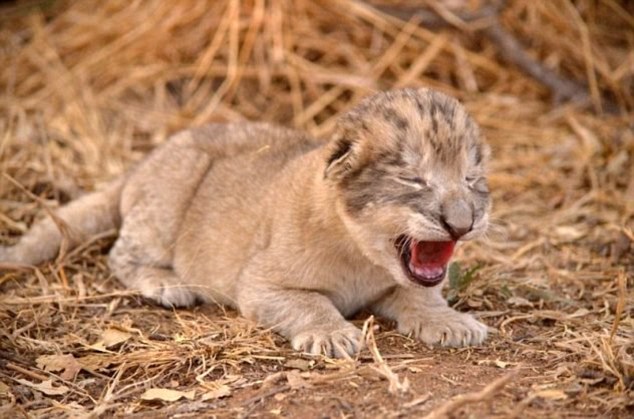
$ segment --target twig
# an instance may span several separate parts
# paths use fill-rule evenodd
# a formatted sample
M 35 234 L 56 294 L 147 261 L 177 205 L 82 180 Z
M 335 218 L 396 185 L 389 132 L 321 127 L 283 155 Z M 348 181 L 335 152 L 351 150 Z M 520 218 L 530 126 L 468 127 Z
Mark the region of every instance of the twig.
M 63 303 L 68 304 L 105 299 L 108 300 L 114 297 L 130 297 L 139 295 L 139 291 L 129 290 L 125 290 L 96 295 L 89 295 L 82 297 L 61 297 L 57 295 L 47 295 L 35 297 L 28 297 L 24 298 L 16 297 L 0 297 L 0 304 L 8 306 L 30 305 L 47 304 L 53 303 L 58 304 Z
M 417 407 L 425 403 L 432 397 L 432 393 L 428 393 L 424 395 L 416 398 L 402 405 L 403 409 L 410 409 L 414 407 Z
M 453 24 L 440 16 L 435 11 L 419 8 L 415 8 L 404 6 L 373 6 L 378 10 L 384 13 L 404 21 L 408 21 L 416 16 L 420 25 L 428 29 L 442 29 Z M 486 21 L 498 13 L 499 6 L 488 5 L 481 8 L 473 13 L 462 13 L 458 14 L 452 13 L 452 15 L 456 17 L 461 21 L 467 23 L 470 29 L 475 29 L 479 25 L 473 25 L 479 21 Z
M 49 377 L 43 375 L 29 370 L 10 362 L 8 362 L 5 366 L 6 368 L 23 374 L 33 379 L 36 379 L 41 381 L 45 381 L 49 379 Z
M 497 45 L 500 54 L 504 60 L 515 65 L 530 76 L 546 86 L 550 89 L 556 102 L 563 101 L 568 101 L 586 103 L 590 97 L 586 87 L 580 83 L 566 79 L 545 67 L 540 63 L 532 59 L 525 51 L 523 47 L 517 39 L 510 33 L 504 29 L 497 18 L 492 19 L 492 24 L 483 29 L 483 33 L 493 42 Z
M 504 2 L 498 4 L 486 6 L 474 13 L 453 13 L 447 10 L 440 3 L 436 3 L 433 11 L 416 8 L 392 6 L 376 6 L 377 10 L 402 20 L 408 21 L 416 16 L 420 25 L 429 28 L 441 28 L 449 26 L 453 26 L 463 31 L 481 31 L 490 41 L 496 45 L 502 59 L 517 66 L 520 70 L 547 87 L 551 91 L 555 102 L 566 101 L 585 104 L 589 103 L 590 95 L 586 86 L 579 82 L 567 79 L 544 66 L 539 62 L 532 59 L 523 46 L 514 36 L 503 27 L 498 18 L 499 12 L 503 8 Z M 617 109 L 616 105 L 606 100 L 608 110 L 613 111 Z
M 376 365 L 371 365 L 371 368 L 376 371 L 389 381 L 389 385 L 388 390 L 391 394 L 406 393 L 409 391 L 409 382 L 406 376 L 402 381 L 401 381 L 396 373 L 390 368 L 381 355 L 378 349 L 372 326 L 374 317 L 370 316 L 366 321 L 363 328 L 367 348 L 370 352 Z
M 618 292 L 618 298 L 614 318 L 614 322 L 611 329 L 609 340 L 610 344 L 611 344 L 616 333 L 619 325 L 624 308 L 625 304 L 627 282 L 625 273 L 622 269 L 618 274 L 617 280 Z
M 35 372 L 20 366 L 12 362 L 8 362 L 3 366 L 10 370 L 16 371 L 33 379 L 39 380 L 43 382 L 49 380 L 59 380 L 65 385 L 69 386 L 71 391 L 79 395 L 89 398 L 92 403 L 95 403 L 95 399 L 91 396 L 82 388 L 76 384 L 68 380 L 62 379 L 59 375 L 46 371 L 42 371 L 49 375 L 48 376 Z M 20 382 L 17 378 L 9 376 L 7 377 L 15 381 Z
M 519 371 L 515 370 L 506 375 L 499 378 L 483 388 L 481 391 L 458 395 L 451 400 L 445 403 L 438 408 L 431 411 L 424 419 L 439 419 L 449 417 L 449 414 L 467 404 L 485 401 L 490 399 L 502 388 L 510 381 L 517 376 L 518 372 Z
M 278 386 L 274 387 L 260 393 L 242 402 L 242 406 L 248 406 L 252 404 L 256 403 L 264 399 L 274 395 L 278 393 L 290 390 L 290 385 L 285 384 Z

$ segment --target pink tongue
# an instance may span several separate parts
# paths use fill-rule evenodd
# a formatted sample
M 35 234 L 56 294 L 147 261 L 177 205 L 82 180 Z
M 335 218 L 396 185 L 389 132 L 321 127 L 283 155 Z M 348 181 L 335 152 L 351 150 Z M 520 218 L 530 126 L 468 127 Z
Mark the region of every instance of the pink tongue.
M 455 241 L 440 241 L 436 242 L 430 241 L 425 242 L 413 242 L 410 246 L 410 251 L 411 255 L 410 264 L 418 274 L 431 278 L 441 275 L 445 267 L 452 255 L 455 245 Z

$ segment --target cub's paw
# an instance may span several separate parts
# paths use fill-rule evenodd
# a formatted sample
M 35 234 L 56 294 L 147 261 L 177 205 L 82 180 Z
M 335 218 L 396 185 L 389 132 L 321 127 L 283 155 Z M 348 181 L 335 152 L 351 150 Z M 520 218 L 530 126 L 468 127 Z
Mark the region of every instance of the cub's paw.
M 165 287 L 155 291 L 155 300 L 162 305 L 168 308 L 177 307 L 189 307 L 194 306 L 197 302 L 197 298 L 196 294 L 184 288 Z
M 481 344 L 487 338 L 487 326 L 473 318 L 471 315 L 458 312 L 448 307 L 444 307 L 433 310 L 419 312 L 415 314 L 410 314 L 399 319 L 398 326 L 399 332 L 413 337 L 427 344 L 455 347 L 461 347 Z
M 291 339 L 291 345 L 296 350 L 313 355 L 318 355 L 322 354 L 329 357 L 340 358 L 346 358 L 354 355 L 363 347 L 362 334 L 361 330 L 351 324 L 348 324 L 339 329 L 330 330 L 326 329 L 311 329 L 298 334 Z
M 179 284 L 173 284 L 177 281 L 162 281 L 157 278 L 152 280 L 145 280 L 135 286 L 140 292 L 142 296 L 154 301 L 167 308 L 184 307 L 190 307 L 196 304 L 197 300 L 197 295 L 187 287 Z

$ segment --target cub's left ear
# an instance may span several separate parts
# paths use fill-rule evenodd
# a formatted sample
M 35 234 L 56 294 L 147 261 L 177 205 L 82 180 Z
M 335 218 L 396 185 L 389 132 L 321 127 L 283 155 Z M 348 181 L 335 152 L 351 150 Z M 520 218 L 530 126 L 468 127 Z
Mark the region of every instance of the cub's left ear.
M 325 178 L 336 180 L 340 180 L 353 170 L 358 160 L 359 148 L 358 140 L 354 139 L 346 135 L 335 135 L 326 147 L 326 153 L 327 159 L 324 174 Z

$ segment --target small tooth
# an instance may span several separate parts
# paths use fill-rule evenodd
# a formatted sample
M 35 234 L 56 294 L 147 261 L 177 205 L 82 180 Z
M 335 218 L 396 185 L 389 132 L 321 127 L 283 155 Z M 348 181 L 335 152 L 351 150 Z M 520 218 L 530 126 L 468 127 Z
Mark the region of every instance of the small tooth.
M 429 278 L 434 278 L 442 274 L 442 268 L 438 267 L 428 267 L 430 268 L 422 267 L 415 267 L 415 268 L 414 272 L 418 275 L 423 276 Z

